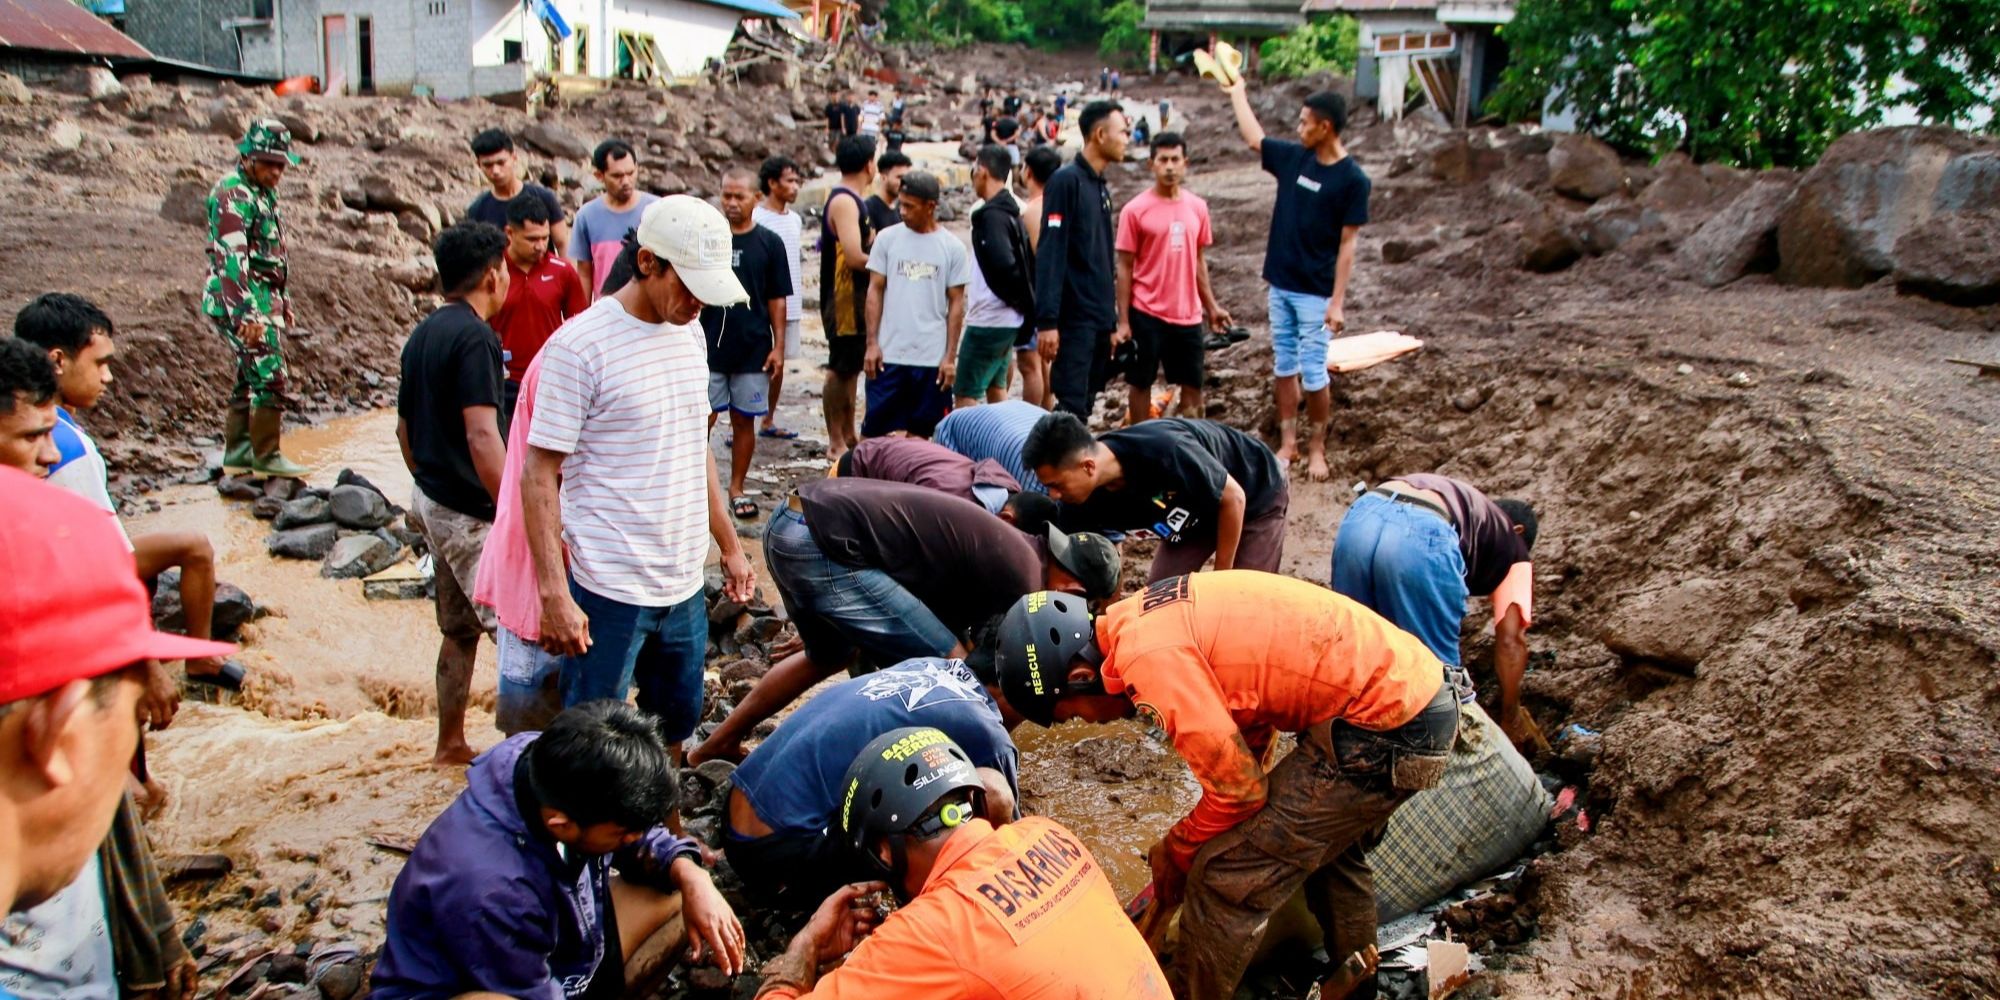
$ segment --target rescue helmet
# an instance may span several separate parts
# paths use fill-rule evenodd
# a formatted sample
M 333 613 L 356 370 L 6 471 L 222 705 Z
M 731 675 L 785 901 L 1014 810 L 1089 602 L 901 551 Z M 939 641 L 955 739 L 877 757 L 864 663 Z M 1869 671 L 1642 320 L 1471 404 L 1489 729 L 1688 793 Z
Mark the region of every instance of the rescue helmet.
M 984 786 L 967 754 L 943 732 L 933 727 L 901 727 L 880 735 L 866 745 L 845 773 L 839 818 L 841 837 L 883 876 L 900 898 L 907 869 L 906 848 L 909 838 L 922 840 L 984 814 Z M 871 847 L 884 839 L 891 848 L 891 859 L 886 865 Z
M 1102 681 L 1074 685 L 1067 679 L 1072 660 L 1080 656 L 1094 667 L 1102 663 L 1103 655 L 1097 643 L 1092 619 L 1085 599 L 1051 590 L 1023 595 L 1006 614 L 999 629 L 995 661 L 1001 692 L 1010 706 L 1023 717 L 1043 727 L 1052 726 L 1056 702 L 1065 695 L 1103 693 Z

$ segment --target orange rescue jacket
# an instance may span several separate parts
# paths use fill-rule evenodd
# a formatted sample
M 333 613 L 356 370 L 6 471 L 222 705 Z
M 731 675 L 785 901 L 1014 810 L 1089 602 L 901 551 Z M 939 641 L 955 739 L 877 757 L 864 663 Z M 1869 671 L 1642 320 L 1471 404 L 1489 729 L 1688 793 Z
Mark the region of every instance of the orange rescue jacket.
M 970 822 L 950 839 L 919 896 L 895 912 L 834 971 L 820 978 L 809 997 L 860 1000 L 986 1000 L 1169 1000 L 1170 993 L 1156 959 L 1124 911 L 1107 878 L 1079 837 L 1051 819 L 1032 816 L 997 830 L 982 819 Z M 759 994 L 760 1000 L 801 996 L 795 989 L 780 987 Z
M 1203 786 L 1202 800 L 1168 833 L 1168 848 L 1184 870 L 1200 845 L 1259 811 L 1266 799 L 1266 777 L 1259 756 L 1276 731 L 1300 732 L 1333 719 L 1380 732 L 1404 725 L 1428 705 L 1443 683 L 1443 665 L 1421 642 L 1361 604 L 1314 584 L 1269 573 L 1235 570 L 1167 578 L 1109 607 L 1096 624 L 1106 691 L 1130 697 L 1145 720 L 1164 729 Z

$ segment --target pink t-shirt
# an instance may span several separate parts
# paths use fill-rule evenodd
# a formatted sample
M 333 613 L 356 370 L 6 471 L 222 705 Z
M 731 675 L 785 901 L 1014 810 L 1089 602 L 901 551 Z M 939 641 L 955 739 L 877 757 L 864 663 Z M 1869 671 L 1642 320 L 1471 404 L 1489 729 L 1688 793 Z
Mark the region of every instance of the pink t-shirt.
M 520 490 L 528 449 L 526 442 L 534 411 L 534 399 L 540 380 L 542 355 L 537 353 L 524 375 L 514 416 L 509 431 L 501 488 L 494 519 L 483 548 L 472 597 L 475 602 L 493 608 L 500 624 L 526 641 L 538 642 L 541 605 L 533 558 L 528 544 Z
M 1184 189 L 1174 200 L 1162 199 L 1150 188 L 1128 202 L 1120 212 L 1115 239 L 1115 250 L 1134 254 L 1132 307 L 1168 323 L 1180 325 L 1198 324 L 1204 318 L 1198 291 L 1198 248 L 1213 244 L 1209 213 L 1205 200 Z

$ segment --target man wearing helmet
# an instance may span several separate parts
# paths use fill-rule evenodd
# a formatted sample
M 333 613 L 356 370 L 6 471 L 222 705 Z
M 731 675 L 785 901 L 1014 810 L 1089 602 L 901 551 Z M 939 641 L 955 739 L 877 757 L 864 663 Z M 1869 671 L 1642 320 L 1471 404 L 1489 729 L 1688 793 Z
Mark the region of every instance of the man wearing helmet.
M 290 399 L 280 333 L 292 332 L 293 318 L 288 291 L 288 266 L 276 190 L 288 166 L 299 163 L 287 126 L 273 118 L 254 121 L 236 147 L 241 157 L 237 168 L 217 182 L 207 199 L 209 269 L 200 304 L 203 314 L 236 354 L 236 372 L 225 424 L 223 467 L 226 473 L 298 478 L 309 472 L 280 452 L 282 410 Z
M 1108 608 L 1096 622 L 1074 597 L 1047 593 L 1026 595 L 1003 619 L 995 652 L 1001 690 L 1011 709 L 1041 726 L 1076 718 L 1101 723 L 1137 716 L 1164 730 L 1203 786 L 1202 800 L 1149 851 L 1156 891 L 1166 905 L 1185 899 L 1175 974 L 1177 996 L 1231 997 L 1269 916 L 1303 885 L 1331 956 L 1359 956 L 1321 986 L 1331 1000 L 1372 979 L 1376 906 L 1366 850 L 1396 808 L 1414 792 L 1437 784 L 1458 722 L 1457 701 L 1438 660 L 1420 642 L 1363 606 L 1305 581 L 1252 571 L 1220 571 L 1166 578 Z M 1279 731 L 1298 734 L 1298 748 L 1267 772 L 1262 761 Z
M 836 832 L 883 880 L 845 885 L 828 897 L 782 955 L 765 964 L 759 998 L 1006 998 L 1010 1000 L 1167 1000 L 1167 984 L 1151 951 L 1121 908 L 1111 884 L 1081 838 L 1051 819 L 1033 816 L 997 829 L 984 819 L 984 788 L 967 754 L 939 729 L 910 727 L 885 732 L 867 745 L 846 772 Z M 887 889 L 903 904 L 868 935 L 876 917 L 863 896 Z M 844 964 L 822 977 L 815 975 L 820 964 L 847 955 Z

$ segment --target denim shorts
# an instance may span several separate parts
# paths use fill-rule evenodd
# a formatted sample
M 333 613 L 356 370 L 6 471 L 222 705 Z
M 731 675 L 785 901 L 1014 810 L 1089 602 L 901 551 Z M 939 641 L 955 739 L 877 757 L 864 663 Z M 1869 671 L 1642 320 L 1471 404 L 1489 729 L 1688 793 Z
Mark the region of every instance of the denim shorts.
M 959 640 L 922 602 L 880 569 L 850 567 L 826 556 L 812 536 L 803 515 L 781 504 L 767 522 L 764 541 L 767 566 L 789 615 L 798 630 L 809 659 L 821 666 L 843 665 L 857 650 L 875 667 L 890 666 L 910 658 L 947 655 Z
M 1279 377 L 1300 376 L 1302 389 L 1310 392 L 1327 388 L 1331 383 L 1326 361 L 1331 334 L 1325 325 L 1325 314 L 1329 301 L 1327 297 L 1287 291 L 1273 287 L 1269 292 L 1269 317 L 1273 340 L 1274 374 Z
M 588 619 L 591 645 L 585 655 L 566 658 L 561 669 L 564 707 L 598 699 L 624 700 L 635 683 L 638 689 L 637 706 L 657 716 L 663 737 L 673 746 L 691 736 L 700 718 L 703 698 L 703 672 L 708 633 L 705 597 L 701 589 L 677 604 L 661 607 L 631 605 L 587 591 L 571 579 L 571 595 Z
M 1460 635 L 1468 594 L 1458 532 L 1451 522 L 1428 508 L 1392 500 L 1375 493 L 1364 493 L 1354 502 L 1341 521 L 1335 541 L 1331 573 L 1332 589 L 1366 606 L 1415 637 L 1446 665 L 1448 678 L 1461 688 L 1461 697 L 1470 698 L 1472 691 L 1461 667 Z
M 495 715 L 497 728 L 508 735 L 544 729 L 562 709 L 561 684 L 562 657 L 546 652 L 537 643 L 523 638 L 502 625 L 496 633 L 499 677 Z

